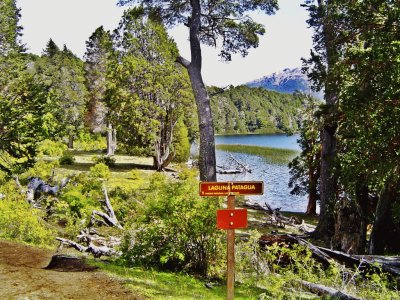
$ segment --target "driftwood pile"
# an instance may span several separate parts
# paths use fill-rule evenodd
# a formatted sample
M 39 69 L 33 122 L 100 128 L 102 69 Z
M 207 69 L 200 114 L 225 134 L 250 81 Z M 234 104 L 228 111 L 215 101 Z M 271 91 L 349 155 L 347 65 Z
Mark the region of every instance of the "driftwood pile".
M 229 158 L 228 165 L 223 166 L 217 165 L 217 171 L 215 171 L 219 174 L 232 174 L 247 173 L 251 173 L 252 170 L 249 167 L 249 166 L 238 160 L 232 155 L 230 153 Z
M 284 228 L 288 225 L 294 227 L 299 231 L 305 234 L 311 233 L 314 229 L 314 226 L 305 223 L 304 220 L 301 220 L 295 216 L 289 217 L 284 216 L 280 211 L 280 208 L 272 209 L 270 205 L 265 201 L 264 207 L 257 203 L 245 203 L 243 206 L 247 208 L 264 211 L 266 213 L 265 224 L 275 226 L 280 228 Z

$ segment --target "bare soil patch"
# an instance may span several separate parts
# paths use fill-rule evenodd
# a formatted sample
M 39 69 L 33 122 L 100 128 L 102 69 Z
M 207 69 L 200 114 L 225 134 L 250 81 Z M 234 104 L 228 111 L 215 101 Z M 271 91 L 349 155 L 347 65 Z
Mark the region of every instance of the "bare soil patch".
M 50 262 L 54 252 L 49 250 L 41 249 L 20 244 L 13 242 L 0 240 L 0 298 L 3 299 L 144 299 L 142 297 L 135 295 L 123 286 L 121 282 L 116 279 L 110 277 L 98 270 L 92 270 L 83 268 L 78 271 L 66 268 L 50 269 L 46 269 Z

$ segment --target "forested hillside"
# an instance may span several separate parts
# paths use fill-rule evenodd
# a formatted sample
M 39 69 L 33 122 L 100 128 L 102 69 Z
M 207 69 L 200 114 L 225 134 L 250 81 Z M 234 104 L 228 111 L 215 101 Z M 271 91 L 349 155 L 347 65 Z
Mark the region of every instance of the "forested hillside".
M 215 131 L 219 134 L 248 133 L 265 133 L 292 132 L 298 130 L 301 119 L 301 113 L 304 102 L 306 96 L 298 93 L 292 94 L 285 94 L 266 90 L 262 88 L 252 88 L 245 86 L 240 86 L 236 87 L 232 87 L 225 91 L 214 87 L 210 89 L 212 111 L 213 111 Z

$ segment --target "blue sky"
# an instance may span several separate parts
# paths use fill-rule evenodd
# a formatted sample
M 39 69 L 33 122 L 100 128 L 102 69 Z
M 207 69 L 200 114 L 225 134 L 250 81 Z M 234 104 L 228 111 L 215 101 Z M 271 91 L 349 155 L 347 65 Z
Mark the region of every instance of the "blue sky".
M 226 63 L 220 61 L 217 50 L 203 46 L 203 79 L 207 85 L 225 86 L 230 84 L 237 85 L 256 79 L 288 67 L 292 68 L 301 66 L 301 57 L 308 57 L 312 45 L 311 36 L 311 30 L 307 28 L 305 21 L 307 17 L 306 11 L 300 7 L 302 0 L 279 0 L 280 9 L 274 16 L 268 16 L 255 12 L 252 17 L 266 26 L 266 34 L 260 38 L 260 46 L 256 49 L 251 49 L 249 55 L 245 58 L 234 56 L 232 62 Z M 124 9 L 116 6 L 117 0 L 17 0 L 17 6 L 22 9 L 21 24 L 24 28 L 22 41 L 26 44 L 30 52 L 40 54 L 51 37 L 60 47 L 64 44 L 76 54 L 82 58 L 85 51 L 85 42 L 98 26 L 103 25 L 105 29 L 112 30 L 116 28 Z M 187 41 L 188 32 L 184 26 L 171 29 L 170 33 L 176 41 L 182 56 L 189 58 L 189 45 Z

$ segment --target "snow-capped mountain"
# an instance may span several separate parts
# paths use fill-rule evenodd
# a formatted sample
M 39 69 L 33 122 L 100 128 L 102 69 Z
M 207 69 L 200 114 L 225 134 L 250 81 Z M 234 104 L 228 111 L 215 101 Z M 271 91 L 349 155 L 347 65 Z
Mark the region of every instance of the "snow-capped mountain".
M 311 93 L 315 97 L 321 99 L 323 98 L 323 92 L 315 93 L 311 91 L 310 83 L 309 83 L 306 75 L 302 73 L 300 68 L 286 68 L 281 72 L 277 72 L 272 74 L 250 82 L 244 84 L 250 87 L 261 87 L 270 90 L 277 91 L 283 93 L 293 93 L 299 91 L 306 94 Z

